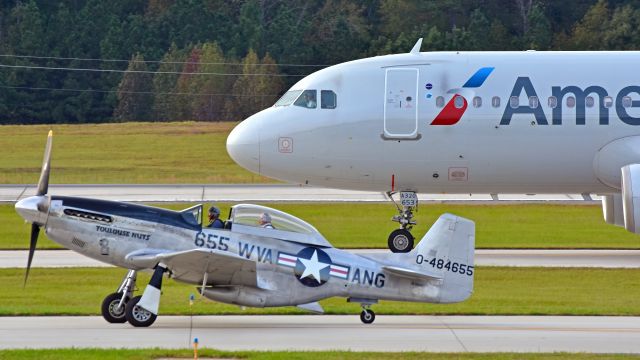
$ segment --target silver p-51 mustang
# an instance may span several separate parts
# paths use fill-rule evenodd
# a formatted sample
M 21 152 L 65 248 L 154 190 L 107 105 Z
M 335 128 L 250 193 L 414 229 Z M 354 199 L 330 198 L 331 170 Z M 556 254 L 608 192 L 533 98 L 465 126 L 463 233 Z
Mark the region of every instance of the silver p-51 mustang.
M 323 312 L 318 300 L 337 296 L 362 305 L 361 321 L 368 324 L 374 322 L 375 314 L 369 307 L 381 300 L 450 303 L 464 301 L 473 291 L 475 226 L 472 221 L 448 214 L 441 215 L 412 252 L 359 255 L 334 248 L 313 226 L 289 214 L 267 207 L 243 204 L 233 206 L 226 228 L 215 229 L 202 227 L 202 204 L 180 211 L 127 203 L 47 194 L 50 172 L 52 136 L 50 131 L 36 196 L 21 199 L 15 206 L 18 213 L 32 225 L 31 239 L 25 284 L 27 280 L 40 229 L 52 240 L 72 250 L 101 261 L 129 270 L 117 291 L 107 296 L 102 303 L 102 315 L 110 323 L 128 322 L 134 326 L 150 326 L 158 315 L 162 279 L 165 274 L 178 281 L 199 285 L 202 296 L 221 302 L 253 307 L 295 306 L 315 312 Z M 154 271 L 151 280 L 141 296 L 134 296 L 137 272 L 142 270 Z M 266 214 L 271 218 L 271 227 L 260 227 L 259 220 Z

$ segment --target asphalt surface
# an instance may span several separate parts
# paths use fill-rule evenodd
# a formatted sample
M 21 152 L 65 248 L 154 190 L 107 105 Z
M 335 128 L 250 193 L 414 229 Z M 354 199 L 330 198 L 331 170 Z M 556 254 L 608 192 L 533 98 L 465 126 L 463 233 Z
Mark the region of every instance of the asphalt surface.
M 481 266 L 536 267 L 582 267 L 605 268 L 640 268 L 640 250 L 476 250 L 475 264 Z M 89 258 L 69 250 L 37 250 L 33 262 L 33 267 L 55 268 L 60 267 L 107 267 L 111 265 Z M 28 253 L 26 250 L 0 251 L 0 268 L 25 268 Z M 350 251 L 361 254 L 387 252 L 388 250 L 359 249 Z
M 632 317 L 462 316 L 378 316 L 374 324 L 366 325 L 360 323 L 358 314 L 347 316 L 194 316 L 192 337 L 198 337 L 200 346 L 228 350 L 342 350 L 365 351 L 509 352 L 557 352 L 640 353 L 640 320 Z M 187 348 L 189 343 L 190 318 L 185 316 L 160 316 L 151 328 L 134 328 L 127 324 L 109 324 L 99 317 L 0 317 L 0 348 L 47 348 L 70 347 L 127 348 Z
M 366 202 L 389 202 L 388 198 L 384 192 L 351 191 L 295 185 L 282 185 L 278 184 L 256 185 L 251 184 L 243 185 L 203 185 L 199 184 L 187 185 L 126 185 L 122 184 L 106 185 L 58 185 L 52 184 L 49 189 L 49 194 L 72 196 L 89 197 L 110 200 L 126 201 L 165 202 L 196 202 L 217 201 L 232 202 L 257 201 L 261 202 L 280 201 L 316 201 L 339 202 L 349 201 Z M 575 194 L 539 194 L 535 195 L 515 194 L 501 194 L 496 196 L 501 202 L 522 201 L 538 202 L 553 201 L 579 203 L 595 203 L 595 201 L 584 201 L 583 195 Z M 490 194 L 418 194 L 419 201 L 426 202 L 468 201 L 473 203 L 482 202 L 496 203 Z M 12 203 L 24 197 L 34 195 L 36 191 L 35 185 L 0 185 L 0 202 Z M 592 197 L 596 200 L 600 198 L 596 196 Z

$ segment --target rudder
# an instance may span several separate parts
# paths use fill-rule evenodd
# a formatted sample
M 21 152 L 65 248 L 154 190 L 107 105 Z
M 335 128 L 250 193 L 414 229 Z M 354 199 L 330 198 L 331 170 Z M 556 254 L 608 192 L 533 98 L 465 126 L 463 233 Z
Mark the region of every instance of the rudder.
M 442 278 L 439 300 L 442 303 L 450 303 L 464 301 L 473 293 L 474 273 L 475 223 L 470 220 L 450 214 L 442 214 L 410 254 L 422 270 L 428 270 Z

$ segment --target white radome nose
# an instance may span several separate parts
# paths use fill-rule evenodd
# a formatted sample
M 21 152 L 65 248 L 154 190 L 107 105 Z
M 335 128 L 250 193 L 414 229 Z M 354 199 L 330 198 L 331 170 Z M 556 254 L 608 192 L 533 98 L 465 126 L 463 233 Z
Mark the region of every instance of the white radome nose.
M 232 130 L 227 139 L 226 145 L 227 151 L 231 158 L 239 165 L 246 169 L 259 174 L 260 172 L 260 138 L 259 125 L 257 115 L 253 115 L 240 123 Z
M 19 201 L 15 204 L 15 209 L 21 217 L 30 223 L 40 223 L 43 219 L 42 213 L 38 209 L 38 204 L 42 201 L 46 201 L 46 198 L 42 196 L 30 196 L 32 197 L 25 198 Z

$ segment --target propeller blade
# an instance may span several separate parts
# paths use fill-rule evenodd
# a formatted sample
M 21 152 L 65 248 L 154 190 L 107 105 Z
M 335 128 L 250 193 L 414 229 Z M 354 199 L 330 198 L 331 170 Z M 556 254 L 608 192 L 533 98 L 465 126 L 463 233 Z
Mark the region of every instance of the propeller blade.
M 43 161 L 40 177 L 38 184 L 37 192 L 37 196 L 45 195 L 48 191 L 50 171 L 51 154 L 52 144 L 52 138 L 53 134 L 51 129 L 48 134 L 47 143 L 45 149 Z
M 31 231 L 30 247 L 29 249 L 28 260 L 23 287 L 25 287 L 28 279 L 29 273 L 37 243 L 38 238 L 40 230 L 40 227 L 36 224 L 32 224 Z

